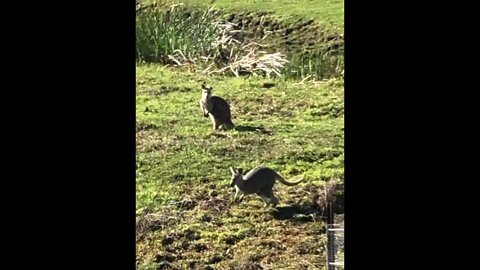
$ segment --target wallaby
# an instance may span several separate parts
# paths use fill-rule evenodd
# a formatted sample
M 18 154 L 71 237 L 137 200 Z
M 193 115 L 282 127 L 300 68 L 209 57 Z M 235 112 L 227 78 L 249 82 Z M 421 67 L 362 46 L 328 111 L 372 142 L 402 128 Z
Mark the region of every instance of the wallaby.
M 271 203 L 275 207 L 279 202 L 278 198 L 275 197 L 273 193 L 273 187 L 277 179 L 282 183 L 288 186 L 293 186 L 298 184 L 305 179 L 303 178 L 294 182 L 288 182 L 281 176 L 272 169 L 260 166 L 251 170 L 246 175 L 242 175 L 243 171 L 240 167 L 236 170 L 230 167 L 230 170 L 232 174 L 230 186 L 236 188 L 236 192 L 233 200 L 234 204 L 237 200 L 237 196 L 240 195 L 237 201 L 241 202 L 245 194 L 246 195 L 255 193 L 261 197 L 265 203 L 265 208 Z
M 212 96 L 212 87 L 203 83 L 202 86 L 202 95 L 199 104 L 204 116 L 210 118 L 213 124 L 213 131 L 217 130 L 221 125 L 226 129 L 231 129 L 235 127 L 231 119 L 231 112 L 229 104 L 222 98 L 217 96 Z

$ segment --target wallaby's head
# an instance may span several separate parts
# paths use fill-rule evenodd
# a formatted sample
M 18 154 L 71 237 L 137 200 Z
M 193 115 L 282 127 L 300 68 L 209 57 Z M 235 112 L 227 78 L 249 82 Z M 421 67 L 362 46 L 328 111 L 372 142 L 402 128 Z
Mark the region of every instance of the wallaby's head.
M 237 168 L 236 170 L 232 167 L 230 167 L 230 170 L 232 174 L 231 179 L 230 186 L 233 188 L 238 180 L 243 180 L 243 169 L 241 168 Z
M 201 86 L 202 88 L 202 93 L 207 95 L 211 95 L 213 89 L 212 86 L 209 85 L 204 82 L 203 82 Z

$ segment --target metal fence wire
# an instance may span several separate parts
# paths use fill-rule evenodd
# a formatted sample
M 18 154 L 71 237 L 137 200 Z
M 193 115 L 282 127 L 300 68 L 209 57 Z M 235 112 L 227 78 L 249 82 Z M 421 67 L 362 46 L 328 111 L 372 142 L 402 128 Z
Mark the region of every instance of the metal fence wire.
M 335 224 L 328 224 L 327 227 L 327 269 L 329 270 L 344 269 L 344 229 L 343 225 Z

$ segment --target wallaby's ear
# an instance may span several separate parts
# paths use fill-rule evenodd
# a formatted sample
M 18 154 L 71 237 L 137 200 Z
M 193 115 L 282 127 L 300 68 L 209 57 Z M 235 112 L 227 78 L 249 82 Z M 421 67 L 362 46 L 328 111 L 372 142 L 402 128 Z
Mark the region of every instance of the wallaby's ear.
M 210 89 L 211 91 L 212 87 L 212 86 L 209 85 L 204 81 L 202 81 L 201 86 L 203 89 Z
M 235 174 L 236 173 L 234 169 L 232 168 L 234 167 L 230 167 L 230 170 L 232 174 Z

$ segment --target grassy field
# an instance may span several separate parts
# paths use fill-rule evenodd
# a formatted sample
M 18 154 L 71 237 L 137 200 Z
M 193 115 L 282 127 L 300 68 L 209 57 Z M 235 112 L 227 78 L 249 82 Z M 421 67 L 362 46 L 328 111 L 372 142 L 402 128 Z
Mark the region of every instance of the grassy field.
M 294 16 L 299 16 L 308 19 L 313 19 L 320 23 L 332 24 L 343 28 L 344 22 L 344 4 L 343 0 L 269 0 L 246 0 L 242 1 L 226 0 L 207 1 L 197 0 L 186 0 L 182 1 L 174 1 L 192 5 L 207 6 L 213 5 L 222 8 L 224 8 L 231 12 L 252 11 L 271 11 L 281 18 L 288 18 Z
M 343 79 L 339 77 L 313 81 L 278 78 L 267 79 L 260 76 L 239 77 L 203 74 L 192 68 L 173 68 L 157 63 L 138 63 L 137 67 L 136 110 L 137 132 L 137 186 L 137 269 L 325 269 L 325 226 L 317 200 L 322 186 L 328 181 L 343 182 L 344 138 L 343 126 L 344 122 Z M 277 183 L 274 190 L 281 203 L 275 208 L 264 208 L 261 199 L 253 195 L 247 196 L 241 204 L 230 203 L 234 190 L 227 186 L 230 178 L 229 166 L 240 167 L 247 171 L 259 165 L 264 165 L 275 169 L 288 180 L 304 175 L 306 180 L 297 186 L 289 187 Z M 229 10 L 248 10 L 269 9 L 284 17 L 289 10 L 293 14 L 317 19 L 326 18 L 335 23 L 343 22 L 343 1 L 215 1 L 215 5 L 228 7 Z M 201 94 L 200 81 L 205 81 L 213 86 L 213 94 L 224 97 L 231 105 L 235 130 L 213 132 L 210 120 L 202 115 L 198 103 Z M 189 5 L 203 1 L 182 1 Z M 279 7 L 280 2 L 296 3 Z M 274 87 L 265 87 L 264 83 L 273 83 Z
M 244 0 L 240 1 L 232 0 L 215 0 L 211 1 L 199 0 L 170 0 L 171 3 L 183 3 L 187 5 L 201 7 L 208 7 L 213 6 L 224 9 L 228 12 L 236 13 L 245 11 L 252 12 L 272 12 L 281 19 L 289 19 L 297 17 L 301 17 L 307 19 L 312 19 L 320 23 L 330 24 L 342 29 L 344 25 L 344 4 L 343 0 Z M 142 2 L 148 3 L 159 2 L 159 0 L 139 0 Z

